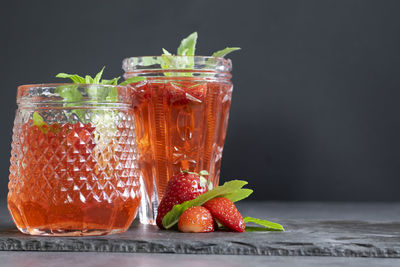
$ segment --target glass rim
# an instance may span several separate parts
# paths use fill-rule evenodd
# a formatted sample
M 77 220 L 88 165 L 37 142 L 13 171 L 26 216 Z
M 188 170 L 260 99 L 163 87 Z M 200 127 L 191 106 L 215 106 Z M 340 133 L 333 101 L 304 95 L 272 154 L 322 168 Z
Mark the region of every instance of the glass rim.
M 128 85 L 119 85 L 99 84 L 94 84 L 70 83 L 33 83 L 31 84 L 25 84 L 17 86 L 17 89 L 20 90 L 31 88 L 50 88 L 58 86 L 67 85 L 77 85 L 81 87 L 93 86 L 112 87 L 131 87 Z
M 36 84 L 29 84 L 21 85 L 17 87 L 17 104 L 23 104 L 21 103 L 29 104 L 50 103 L 73 104 L 71 103 L 77 104 L 88 105 L 92 104 L 107 105 L 113 105 L 130 104 L 132 95 L 132 87 L 129 85 L 118 85 L 96 84 L 89 84 L 67 83 L 40 83 Z M 118 96 L 117 101 L 106 100 L 102 99 L 101 101 L 95 97 L 91 96 L 83 96 L 82 100 L 70 101 L 65 101 L 57 92 L 56 94 L 53 90 L 60 86 L 76 86 L 76 88 L 81 88 L 80 91 L 90 87 L 96 87 L 105 89 L 112 88 L 118 88 Z
M 128 57 L 122 60 L 122 69 L 126 72 L 133 72 L 147 70 L 159 71 L 178 70 L 190 70 L 202 72 L 227 72 L 229 73 L 232 69 L 232 62 L 229 58 L 208 56 L 189 56 L 173 55 L 173 58 L 178 59 L 185 60 L 193 59 L 193 66 L 189 67 L 184 66 L 182 67 L 176 65 L 172 67 L 168 68 L 161 68 L 160 62 L 164 61 L 164 57 L 160 55 L 155 56 L 140 56 Z

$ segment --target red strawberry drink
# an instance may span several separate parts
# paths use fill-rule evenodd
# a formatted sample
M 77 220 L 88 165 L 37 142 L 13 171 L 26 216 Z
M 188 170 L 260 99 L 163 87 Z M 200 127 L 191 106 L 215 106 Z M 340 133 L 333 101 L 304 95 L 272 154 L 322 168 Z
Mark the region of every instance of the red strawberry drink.
M 128 88 L 123 86 L 59 84 L 21 85 L 18 90 L 18 107 L 14 128 L 11 157 L 8 208 L 18 229 L 24 233 L 38 235 L 99 235 L 125 232 L 135 217 L 140 202 L 139 181 L 136 159 L 136 148 L 133 110 L 131 106 L 131 95 Z
M 139 163 L 147 194 L 142 205 L 141 223 L 154 223 L 155 215 L 152 211 L 158 204 L 165 192 L 168 181 L 182 170 L 187 170 L 197 173 L 205 169 L 209 174 L 208 179 L 216 186 L 219 179 L 222 154 L 228 122 L 229 111 L 231 102 L 232 86 L 230 79 L 231 61 L 220 57 L 182 57 L 176 56 L 173 60 L 184 61 L 191 61 L 191 68 L 180 69 L 178 64 L 167 69 L 155 63 L 165 61 L 165 57 L 146 57 L 125 59 L 123 65 L 126 79 L 136 76 L 147 77 L 145 81 L 132 84 L 134 88 L 134 111 L 136 124 L 138 149 L 140 154 Z

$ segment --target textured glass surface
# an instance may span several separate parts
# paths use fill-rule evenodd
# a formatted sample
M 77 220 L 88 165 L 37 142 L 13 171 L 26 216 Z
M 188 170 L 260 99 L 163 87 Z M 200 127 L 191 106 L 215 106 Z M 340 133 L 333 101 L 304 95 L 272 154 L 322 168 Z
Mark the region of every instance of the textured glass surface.
M 219 179 L 222 154 L 227 127 L 232 94 L 231 72 L 232 64 L 229 59 L 217 57 L 191 56 L 175 56 L 166 63 L 164 57 L 134 57 L 124 59 L 122 66 L 125 72 L 124 79 L 136 76 L 146 77 L 146 81 L 131 84 L 134 88 L 133 102 L 137 135 L 138 148 L 140 156 L 139 161 L 142 183 L 146 186 L 142 187 L 142 199 L 140 209 L 140 222 L 154 224 L 158 205 L 164 193 L 169 179 L 182 170 L 188 170 L 196 172 L 203 170 L 209 171 L 209 179 L 217 186 Z
M 140 202 L 140 191 L 135 134 L 134 115 L 131 107 L 116 103 L 113 107 L 105 107 L 98 104 L 94 106 L 81 108 L 81 112 L 76 112 L 79 104 L 66 108 L 57 108 L 47 101 L 44 107 L 40 102 L 35 106 L 30 106 L 26 103 L 20 103 L 15 119 L 12 144 L 8 203 L 9 209 L 18 228 L 24 233 L 50 235 L 95 235 L 122 232 L 128 228 L 135 216 Z M 39 127 L 32 122 L 34 111 L 44 119 L 45 125 Z
M 157 206 L 165 191 L 169 179 L 182 170 L 187 170 L 198 172 L 205 170 L 209 172 L 209 178 L 216 186 L 218 183 L 223 149 L 227 127 L 232 93 L 232 84 L 226 80 L 219 80 L 211 81 L 200 78 L 185 78 L 173 79 L 167 77 L 163 79 L 157 78 L 148 78 L 147 81 L 136 84 L 134 101 L 138 148 L 140 155 L 139 161 L 143 182 L 146 187 L 147 194 L 141 205 L 141 223 L 153 223 Z

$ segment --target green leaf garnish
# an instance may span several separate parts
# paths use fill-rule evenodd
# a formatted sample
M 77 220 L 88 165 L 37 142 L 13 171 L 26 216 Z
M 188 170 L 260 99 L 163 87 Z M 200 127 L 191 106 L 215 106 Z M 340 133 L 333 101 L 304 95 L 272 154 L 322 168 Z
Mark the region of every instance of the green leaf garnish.
M 107 101 L 116 102 L 118 101 L 118 92 L 116 87 L 112 87 L 111 89 L 110 87 L 110 91 L 107 97 L 106 98 Z
M 40 128 L 47 123 L 44 122 L 44 121 L 43 117 L 37 112 L 35 111 L 33 114 L 32 119 L 33 117 L 33 125 L 38 126 L 36 127 Z
M 102 79 L 102 77 L 105 67 L 103 67 L 93 78 L 89 75 L 86 75 L 84 78 L 76 74 L 72 74 L 60 73 L 55 76 L 58 78 L 66 78 L 71 79 L 73 83 L 78 84 L 91 84 L 86 89 L 87 94 L 89 95 L 91 99 L 100 103 L 105 101 L 118 102 L 118 91 L 116 87 L 110 87 L 110 88 L 99 86 L 97 85 L 118 85 L 118 81 L 121 77 L 117 77 L 110 80 Z M 72 106 L 76 105 L 76 102 L 80 102 L 84 100 L 82 94 L 78 89 L 78 85 L 62 85 L 57 87 L 56 92 L 62 97 L 64 102 L 68 102 L 64 105 L 67 106 Z M 84 117 L 85 113 L 85 109 L 73 109 L 71 112 L 76 114 L 83 123 L 85 119 Z M 126 85 L 130 83 L 137 82 L 146 79 L 143 77 L 134 77 L 119 84 L 122 85 Z M 102 111 L 91 111 L 98 113 L 100 117 L 105 116 L 108 111 Z M 110 116 L 112 117 L 111 114 L 107 114 Z M 72 101 L 73 103 L 67 103 Z
M 231 193 L 224 196 L 225 197 L 229 199 L 233 202 L 236 202 L 242 200 L 246 198 L 253 193 L 253 189 L 243 188 L 239 190 L 237 190 Z
M 194 32 L 182 40 L 180 45 L 177 50 L 177 55 L 184 56 L 194 56 L 195 54 L 196 45 L 198 36 L 197 32 Z
M 93 79 L 93 83 L 96 84 L 102 83 L 100 81 L 104 70 L 105 68 L 105 67 L 104 65 L 100 72 L 96 74 L 95 78 Z
M 206 202 L 216 197 L 226 197 L 235 196 L 242 195 L 242 193 L 233 194 L 237 191 L 246 190 L 241 188 L 248 183 L 245 181 L 237 180 L 233 180 L 226 182 L 221 186 L 215 187 L 215 188 L 198 196 L 198 197 L 192 200 L 184 202 L 180 204 L 174 206 L 164 217 L 162 221 L 164 228 L 168 229 L 175 225 L 178 221 L 181 214 L 187 209 L 194 206 L 200 206 Z
M 162 48 L 163 54 L 168 55 L 173 55 L 171 53 L 166 50 L 167 49 Z
M 123 86 L 128 84 L 131 83 L 137 82 L 146 79 L 143 77 L 134 77 L 127 80 L 118 84 L 119 77 L 114 78 L 110 80 L 105 79 L 101 79 L 102 76 L 105 68 L 105 65 L 96 75 L 93 79 L 90 75 L 85 75 L 85 78 L 82 77 L 76 74 L 72 74 L 60 73 L 55 76 L 58 78 L 67 78 L 71 79 L 73 83 L 80 84 L 93 84 L 114 85 L 119 85 Z
M 249 223 L 253 223 L 263 226 L 261 227 L 246 226 L 246 227 L 245 231 L 249 232 L 258 231 L 285 231 L 282 225 L 272 222 L 260 219 L 249 217 L 244 217 L 243 219 L 246 224 Z
M 102 79 L 100 83 L 106 85 L 118 85 L 118 81 L 120 78 L 121 77 L 117 77 L 112 79 L 110 79 L 112 80 Z M 122 85 L 121 83 L 120 85 Z
M 85 77 L 85 83 L 88 84 L 94 84 L 94 80 L 91 76 L 87 75 Z
M 151 61 L 151 63 L 155 63 L 160 64 L 162 69 L 193 69 L 194 65 L 194 58 L 195 54 L 198 35 L 197 32 L 194 32 L 182 40 L 177 50 L 177 56 L 173 55 L 168 51 L 166 49 L 162 48 L 163 53 L 159 59 L 155 62 Z M 216 52 L 212 54 L 212 57 L 223 57 L 232 52 L 241 49 L 238 47 L 228 47 L 224 49 Z M 189 72 L 175 73 L 168 72 L 164 72 L 164 76 L 173 76 L 179 74 L 179 76 L 193 76 L 193 74 Z M 211 64 L 213 60 L 207 60 L 207 64 Z
M 55 92 L 61 96 L 65 102 L 78 102 L 82 100 L 83 98 L 83 97 L 77 86 L 67 85 L 62 85 L 57 87 Z
M 212 56 L 213 57 L 224 57 L 228 54 L 234 51 L 240 50 L 242 48 L 236 47 L 226 47 L 226 48 L 213 53 Z
M 60 73 L 55 76 L 58 78 L 68 78 L 72 80 L 74 82 L 72 83 L 84 84 L 85 82 L 85 78 L 82 77 L 76 74 L 68 74 L 64 73 Z
M 134 83 L 145 80 L 147 79 L 145 77 L 135 76 L 136 77 L 132 77 L 128 79 L 123 82 L 122 82 L 118 85 L 122 85 L 124 86 L 129 84 Z
M 83 101 L 83 97 L 81 93 L 78 88 L 78 85 L 61 85 L 56 88 L 55 93 L 59 94 L 63 99 L 64 102 L 68 102 L 65 105 L 66 107 L 75 106 L 77 101 L 78 102 Z M 83 122 L 84 114 L 84 110 L 82 109 L 74 109 L 70 112 L 75 113 Z

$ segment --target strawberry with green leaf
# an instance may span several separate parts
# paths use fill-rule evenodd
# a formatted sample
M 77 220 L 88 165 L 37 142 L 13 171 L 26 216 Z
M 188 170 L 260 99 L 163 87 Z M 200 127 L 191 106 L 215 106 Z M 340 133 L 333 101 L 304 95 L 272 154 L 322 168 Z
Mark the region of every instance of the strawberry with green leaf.
M 174 205 L 182 203 L 186 201 L 194 199 L 200 195 L 208 191 L 210 185 L 207 180 L 204 176 L 208 175 L 207 171 L 202 171 L 198 174 L 199 173 L 190 172 L 185 170 L 172 177 L 167 186 L 166 191 L 159 205 L 157 213 L 156 223 L 160 228 L 164 228 L 162 222 L 165 214 L 167 214 L 174 206 Z
M 197 207 L 201 206 L 210 212 L 215 220 L 227 229 L 238 232 L 249 231 L 284 231 L 284 228 L 279 224 L 263 220 L 250 217 L 242 217 L 234 204 L 236 202 L 246 198 L 254 191 L 247 188 L 243 188 L 247 183 L 246 181 L 236 180 L 232 180 L 205 192 L 190 200 L 178 204 L 178 201 L 170 203 L 171 209 L 167 212 L 163 211 L 162 226 L 157 222 L 158 226 L 163 229 L 170 229 L 177 224 L 179 230 L 179 222 L 182 215 L 193 207 Z M 201 221 L 196 222 L 197 214 L 190 215 L 184 215 L 190 218 L 192 225 L 202 225 L 206 223 Z M 175 200 L 179 195 L 181 191 L 168 191 L 168 200 Z M 180 180 L 174 180 L 174 188 L 183 187 L 178 184 Z M 245 223 L 252 223 L 260 225 L 259 227 L 250 226 L 246 226 Z M 201 229 L 197 232 L 204 232 L 201 227 L 198 228 L 194 227 L 190 230 L 197 229 Z M 185 219 L 184 221 L 189 221 L 189 219 Z

